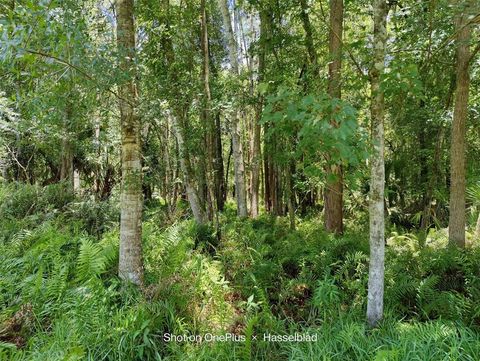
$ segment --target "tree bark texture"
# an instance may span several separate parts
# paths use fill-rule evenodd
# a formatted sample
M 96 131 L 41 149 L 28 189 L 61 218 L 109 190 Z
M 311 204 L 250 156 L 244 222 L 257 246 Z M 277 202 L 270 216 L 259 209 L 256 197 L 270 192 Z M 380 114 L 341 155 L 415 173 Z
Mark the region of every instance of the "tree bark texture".
M 371 105 L 373 153 L 370 160 L 371 170 L 369 215 L 370 213 L 370 252 L 367 309 L 367 322 L 372 327 L 377 326 L 383 315 L 384 277 L 385 226 L 384 194 L 385 176 L 384 151 L 384 96 L 381 86 L 381 77 L 384 71 L 385 55 L 385 50 L 387 39 L 387 5 L 385 0 L 374 0 L 374 36 L 373 43 L 374 53 L 374 62 L 371 71 Z
M 343 13 L 343 0 L 330 0 L 330 22 L 329 49 L 330 61 L 329 66 L 328 93 L 331 98 L 341 99 L 341 78 L 342 56 Z M 325 210 L 324 216 L 325 218 L 325 227 L 328 233 L 343 234 L 343 172 L 340 164 L 334 164 L 332 165 L 327 165 L 327 181 L 324 194 Z M 332 126 L 339 126 L 332 120 Z
M 471 28 L 465 7 L 469 3 L 462 1 L 455 1 L 454 5 L 458 6 L 457 13 L 455 20 L 455 26 L 457 35 L 456 40 L 456 83 L 454 112 L 453 116 L 450 154 L 451 152 L 450 193 L 449 238 L 449 243 L 457 246 L 463 248 L 465 247 L 465 229 L 466 219 L 465 204 L 466 150 L 465 138 L 466 128 L 466 123 L 468 111 L 469 85 L 470 85 L 469 70 L 470 53 L 469 44 L 471 33 Z
M 140 122 L 135 110 L 137 94 L 133 73 L 135 51 L 134 0 L 117 0 L 116 4 L 117 18 L 117 44 L 119 52 L 119 66 L 122 71 L 130 73 L 129 79 L 119 86 L 119 102 L 121 126 L 121 140 L 122 152 L 121 156 L 122 176 L 121 197 L 120 195 L 121 208 L 119 266 L 119 275 L 122 279 L 130 281 L 138 285 L 143 284 L 142 235 L 142 225 L 141 221 L 143 204 L 142 193 L 142 167 L 141 163 Z

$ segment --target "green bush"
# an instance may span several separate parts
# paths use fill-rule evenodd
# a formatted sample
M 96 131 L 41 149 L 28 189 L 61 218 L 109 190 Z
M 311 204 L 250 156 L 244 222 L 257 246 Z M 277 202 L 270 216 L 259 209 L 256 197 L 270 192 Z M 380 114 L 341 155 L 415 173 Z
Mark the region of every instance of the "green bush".
M 62 183 L 54 184 L 43 187 L 20 183 L 11 183 L 9 184 L 0 186 L 3 188 L 0 194 L 0 217 L 18 219 L 24 218 L 35 213 L 46 213 L 53 210 L 61 210 L 75 198 L 67 183 Z

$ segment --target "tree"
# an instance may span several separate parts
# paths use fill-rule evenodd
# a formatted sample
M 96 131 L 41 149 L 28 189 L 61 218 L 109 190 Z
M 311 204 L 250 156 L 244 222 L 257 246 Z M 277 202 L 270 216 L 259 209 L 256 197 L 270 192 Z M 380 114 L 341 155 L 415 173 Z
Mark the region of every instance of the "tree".
M 118 0 L 116 4 L 117 18 L 117 43 L 119 54 L 119 68 L 128 76 L 119 87 L 119 103 L 121 127 L 121 136 L 122 152 L 121 156 L 122 174 L 121 197 L 120 195 L 121 209 L 120 232 L 119 275 L 122 279 L 130 281 L 138 285 L 143 284 L 142 237 L 142 222 L 141 224 L 143 202 L 142 195 L 142 174 L 140 132 L 141 128 L 140 119 L 136 113 L 136 106 L 137 90 L 134 77 L 135 37 L 134 14 L 134 0 Z
M 468 2 L 456 1 L 455 4 L 457 6 L 455 18 L 456 44 L 456 81 L 455 100 L 452 127 L 451 146 L 450 151 L 451 155 L 450 196 L 449 237 L 450 244 L 456 245 L 461 248 L 465 248 L 465 211 L 466 165 L 465 146 L 466 122 L 468 111 L 469 86 L 470 84 L 469 73 L 471 25 L 468 16 Z
M 72 148 L 72 142 L 71 135 L 69 132 L 69 126 L 72 121 L 72 105 L 69 98 L 67 99 L 65 107 L 65 113 L 63 121 L 63 128 L 61 152 L 60 177 L 60 181 L 66 181 L 71 186 L 71 190 L 73 190 L 74 178 L 74 171 L 73 158 L 74 156 Z
M 183 174 L 183 178 L 187 197 L 195 220 L 199 224 L 203 224 L 207 222 L 206 214 L 199 194 L 201 190 L 196 189 L 194 178 L 194 173 L 192 169 L 191 158 L 191 153 L 186 143 L 185 134 L 185 112 L 182 108 L 182 104 L 173 100 L 171 106 L 172 110 L 167 112 L 167 117 L 171 122 L 176 137 L 178 148 L 180 168 Z M 163 44 L 167 66 L 167 72 L 171 83 L 172 93 L 177 99 L 181 99 L 180 89 L 181 83 L 178 78 L 177 70 L 175 66 L 176 59 L 172 39 L 170 28 L 169 15 L 170 7 L 169 0 L 162 0 L 162 8 L 165 15 L 161 18 L 165 23 L 167 31 L 162 35 L 161 40 Z
M 367 317 L 368 324 L 373 327 L 377 325 L 383 316 L 384 272 L 385 228 L 384 192 L 385 180 L 384 145 L 384 96 L 381 78 L 384 72 L 385 62 L 385 50 L 387 38 L 387 5 L 385 0 L 375 0 L 373 4 L 374 28 L 373 48 L 374 52 L 373 64 L 371 70 L 371 111 L 372 131 L 373 153 L 370 159 L 371 169 L 369 213 L 370 219 L 370 254 L 368 288 Z
M 206 129 L 207 169 L 206 175 L 207 183 L 213 183 L 213 193 L 210 189 L 209 184 L 207 184 L 207 199 L 210 198 L 212 205 L 214 202 L 217 211 L 223 210 L 224 202 L 223 189 L 223 161 L 221 149 L 221 131 L 216 119 L 212 111 L 212 98 L 210 86 L 210 62 L 209 39 L 207 21 L 206 0 L 201 0 L 200 6 L 201 20 L 201 39 L 202 61 L 203 103 L 203 108 L 201 114 L 201 119 L 203 124 Z M 207 204 L 207 209 L 211 208 Z
M 234 164 L 235 189 L 235 193 L 237 204 L 237 213 L 239 217 L 247 217 L 247 203 L 246 198 L 245 175 L 242 144 L 240 134 L 240 126 L 238 116 L 238 112 L 235 108 L 232 113 L 230 122 Z M 239 75 L 238 55 L 237 44 L 232 28 L 230 15 L 228 7 L 227 0 L 218 0 L 218 5 L 222 14 L 224 28 L 230 60 L 231 72 L 235 78 Z
M 343 0 L 330 0 L 330 16 L 329 39 L 329 53 L 330 57 L 328 85 L 328 94 L 333 98 L 341 99 L 341 77 L 342 55 L 343 17 Z M 334 164 L 332 165 L 327 165 L 327 181 L 324 194 L 325 204 L 325 227 L 328 232 L 339 234 L 343 233 L 343 174 L 341 164 Z M 337 126 L 336 122 L 332 120 L 332 125 Z

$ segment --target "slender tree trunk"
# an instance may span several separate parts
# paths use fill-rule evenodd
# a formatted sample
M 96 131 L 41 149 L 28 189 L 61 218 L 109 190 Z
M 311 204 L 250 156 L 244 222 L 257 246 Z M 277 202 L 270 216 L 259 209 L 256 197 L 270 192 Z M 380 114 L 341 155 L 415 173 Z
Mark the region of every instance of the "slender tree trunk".
M 245 179 L 245 172 L 243 158 L 243 150 L 240 133 L 240 126 L 238 116 L 238 111 L 234 110 L 231 119 L 231 127 L 234 165 L 235 185 L 235 192 L 237 204 L 237 213 L 239 217 L 247 217 L 247 205 Z M 227 3 L 227 0 L 218 0 L 218 4 L 222 14 L 224 27 L 228 48 L 232 73 L 235 77 L 239 75 L 238 55 L 237 44 L 232 28 L 230 15 Z
M 435 147 L 434 157 L 434 161 L 432 166 L 431 173 L 425 196 L 423 214 L 422 212 L 421 229 L 425 232 L 431 223 L 431 207 L 434 191 L 438 183 L 444 183 L 441 182 L 443 171 L 441 164 L 441 159 L 445 137 L 445 128 L 443 124 L 440 124 L 440 126 Z M 445 101 L 445 110 L 449 109 L 451 105 L 453 96 L 455 89 L 455 77 L 452 75 L 450 86 Z
M 223 160 L 223 154 L 222 137 L 221 124 L 220 111 L 216 109 L 214 116 L 214 121 L 213 128 L 214 126 L 213 143 L 213 166 L 214 188 L 216 203 L 216 207 L 218 211 L 223 211 L 226 199 L 225 178 L 225 172 Z M 208 52 L 209 60 L 209 65 L 213 78 L 218 75 L 211 57 L 210 51 Z
M 371 94 L 372 141 L 375 148 L 370 160 L 371 168 L 370 203 L 369 209 L 370 217 L 370 254 L 368 287 L 367 320 L 370 326 L 375 327 L 383 316 L 384 270 L 385 228 L 384 201 L 385 170 L 384 159 L 384 96 L 381 86 L 381 77 L 384 71 L 385 49 L 387 38 L 387 7 L 386 0 L 374 0 L 373 12 L 374 16 L 374 62 L 371 72 Z
M 72 104 L 68 100 L 65 109 L 65 114 L 63 124 L 63 132 L 61 153 L 60 176 L 60 181 L 64 181 L 68 182 L 70 188 L 73 192 L 74 179 L 73 174 L 74 174 L 72 142 L 71 141 L 69 131 L 72 120 Z
M 253 128 L 252 151 L 251 178 L 251 197 L 250 201 L 251 207 L 250 211 L 253 218 L 257 218 L 259 214 L 259 195 L 261 160 L 261 150 L 260 143 L 261 131 L 261 127 L 259 123 L 261 116 L 263 106 L 262 102 L 259 98 L 259 102 L 257 105 L 257 113 L 254 122 Z
M 60 174 L 60 180 L 68 182 L 73 190 L 73 175 L 74 171 L 73 162 L 73 154 L 72 145 L 68 134 L 64 134 L 62 141 L 61 159 Z
M 286 202 L 283 202 L 284 198 L 284 192 L 285 188 L 283 186 L 283 180 L 281 176 L 282 174 L 282 166 L 279 164 L 274 162 L 274 170 L 273 174 L 274 184 L 275 185 L 273 189 L 274 191 L 273 196 L 274 202 L 273 204 L 274 214 L 280 216 L 285 216 L 285 206 Z
M 266 212 L 271 212 L 272 210 L 271 187 L 272 187 L 271 180 L 271 156 L 268 152 L 268 145 L 265 140 L 264 147 L 263 161 L 264 169 L 264 203 Z
M 224 206 L 226 199 L 226 194 L 224 178 L 223 150 L 221 135 L 220 114 L 218 111 L 215 116 L 215 130 L 214 143 L 215 150 L 214 163 L 213 165 L 214 167 L 215 189 L 217 205 L 217 209 L 220 211 L 224 211 Z
M 466 123 L 468 111 L 469 86 L 470 82 L 469 75 L 469 69 L 470 54 L 469 43 L 471 36 L 471 28 L 465 7 L 468 3 L 460 0 L 453 3 L 461 8 L 457 10 L 455 22 L 457 36 L 456 41 L 456 85 L 454 110 L 452 126 L 451 147 L 451 161 L 450 202 L 449 231 L 449 243 L 462 248 L 465 248 L 465 226 L 466 222 L 465 207 L 465 194 L 466 158 L 465 153 L 466 147 L 465 143 Z
M 212 215 L 209 208 L 208 199 L 209 198 L 208 193 L 208 183 L 207 179 L 208 175 L 207 164 L 208 150 L 205 150 L 206 146 L 206 142 L 205 138 L 201 140 L 203 149 L 199 151 L 200 155 L 198 161 L 195 175 L 192 179 L 196 176 L 196 178 L 198 185 L 198 194 L 201 207 L 205 212 L 206 219 L 210 221 Z
M 206 221 L 206 217 L 205 212 L 201 205 L 201 201 L 193 182 L 191 168 L 187 150 L 185 144 L 183 132 L 183 128 L 175 115 L 174 114 L 171 118 L 178 145 L 180 167 L 184 176 L 184 180 L 187 196 L 195 221 L 200 224 L 204 224 Z
M 201 0 L 201 44 L 203 60 L 202 67 L 202 76 L 204 92 L 203 97 L 203 107 L 202 116 L 206 129 L 206 149 L 207 153 L 206 172 L 206 181 L 207 204 L 205 208 L 208 210 L 208 218 L 211 220 L 218 211 L 222 196 L 219 191 L 221 185 L 218 183 L 219 179 L 216 175 L 216 167 L 215 167 L 217 151 L 216 144 L 217 131 L 216 126 L 217 124 L 211 108 L 211 104 L 212 100 L 210 84 L 210 69 L 209 46 L 209 42 L 207 22 L 207 16 L 205 0 Z M 213 184 L 213 190 L 211 186 Z
M 135 110 L 137 93 L 134 77 L 131 73 L 128 81 L 119 86 L 119 103 L 121 122 L 121 135 L 122 153 L 121 157 L 122 171 L 122 181 L 120 201 L 121 209 L 119 268 L 119 275 L 122 279 L 130 281 L 138 285 L 143 285 L 142 236 L 142 225 L 141 221 L 143 204 L 142 193 L 142 177 L 140 131 L 141 131 L 140 122 Z M 134 0 L 117 0 L 116 6 L 117 16 L 117 45 L 120 53 L 119 66 L 122 71 L 132 73 L 134 64 L 135 49 Z
M 173 128 L 177 142 L 180 169 L 183 174 L 184 183 L 186 191 L 186 195 L 196 223 L 202 224 L 206 223 L 207 219 L 204 208 L 202 207 L 201 198 L 199 193 L 203 189 L 197 190 L 195 186 L 193 174 L 190 161 L 190 153 L 185 141 L 185 126 L 183 125 L 184 113 L 178 104 L 173 106 L 173 113 L 169 112 L 167 114 Z M 170 35 L 169 16 L 169 0 L 161 0 L 166 14 L 164 20 L 169 31 L 165 32 L 165 36 L 162 39 L 165 49 L 167 62 L 168 64 L 173 90 L 177 89 L 178 85 L 177 76 L 173 67 L 175 60 L 175 55 L 172 42 Z
M 252 152 L 251 177 L 251 200 L 250 211 L 252 218 L 257 218 L 259 214 L 259 189 L 260 183 L 261 159 L 261 130 L 260 121 L 263 109 L 263 95 L 259 94 L 256 106 L 256 112 L 253 127 Z M 258 57 L 258 84 L 262 83 L 264 78 L 266 45 L 266 22 L 264 12 L 265 11 L 261 10 L 260 19 L 260 51 Z
M 330 23 L 329 46 L 330 61 L 329 65 L 328 94 L 333 98 L 341 99 L 341 78 L 342 56 L 343 15 L 343 0 L 330 0 Z M 328 233 L 343 234 L 343 172 L 340 164 L 327 165 L 327 181 L 324 194 L 325 208 L 325 227 Z M 339 126 L 336 122 L 332 120 L 333 126 Z
M 295 164 L 291 161 L 286 168 L 286 173 L 287 203 L 290 226 L 291 229 L 295 229 L 295 192 L 294 194 L 292 175 L 295 171 Z
M 307 0 L 300 0 L 300 4 L 301 10 L 300 15 L 305 35 L 305 44 L 308 56 L 308 66 L 306 63 L 303 65 L 301 79 L 303 83 L 303 88 L 305 93 L 310 93 L 314 84 L 318 82 L 318 74 L 319 70 L 317 56 L 313 38 L 313 31 L 310 19 L 310 9 Z M 302 214 L 306 214 L 308 208 L 314 205 L 315 201 L 311 196 L 314 193 L 313 186 L 310 186 L 303 190 L 298 190 L 300 207 Z M 297 178 L 302 182 L 308 185 L 307 178 L 301 168 L 297 172 Z
M 101 132 L 100 115 L 97 109 L 95 113 L 93 121 L 93 146 L 95 150 L 95 154 L 98 160 L 100 160 L 101 153 L 101 149 L 100 130 Z M 101 165 L 99 161 L 95 164 L 93 172 L 94 174 L 94 193 L 97 200 L 100 198 L 101 180 Z
M 313 40 L 313 33 L 311 24 L 309 16 L 309 10 L 307 0 L 300 0 L 301 11 L 300 15 L 301 15 L 302 22 L 305 33 L 305 42 L 309 58 L 310 65 L 313 65 L 314 69 L 312 69 L 315 75 L 317 71 L 316 67 L 317 63 L 317 57 L 315 48 Z
M 428 182 L 427 189 L 425 194 L 424 207 L 422 214 L 421 225 L 421 229 L 425 231 L 429 228 L 432 221 L 431 212 L 431 206 L 433 197 L 433 193 L 437 183 L 437 177 L 441 170 L 439 166 L 440 162 L 441 153 L 443 145 L 444 139 L 445 129 L 443 125 L 441 125 L 439 130 L 435 147 L 433 167 L 433 171 Z
M 173 190 L 174 179 L 172 175 L 173 171 L 170 157 L 169 128 L 169 122 L 167 121 L 161 132 L 158 133 L 158 138 L 163 149 L 162 156 L 163 165 L 165 169 L 164 175 L 162 181 L 161 193 L 164 200 L 167 206 L 167 216 L 170 218 L 173 207 L 171 200 L 171 193 Z

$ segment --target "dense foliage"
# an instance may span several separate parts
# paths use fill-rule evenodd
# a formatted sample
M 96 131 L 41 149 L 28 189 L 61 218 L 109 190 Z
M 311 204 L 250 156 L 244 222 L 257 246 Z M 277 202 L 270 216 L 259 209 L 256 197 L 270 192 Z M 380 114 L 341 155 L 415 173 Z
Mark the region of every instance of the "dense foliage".
M 479 139 L 480 3 L 471 0 L 0 0 L 0 360 L 480 360 L 480 186 Z M 315 335 L 312 342 L 269 342 L 263 335 Z M 210 342 L 198 336 L 232 334 L 242 340 Z M 189 335 L 189 341 L 168 342 L 164 335 Z
M 0 227 L 3 231 L 0 253 L 2 328 L 0 332 L 2 358 L 14 360 L 75 360 L 79 359 L 138 360 L 206 360 L 214 358 L 228 360 L 312 360 L 320 358 L 343 360 L 400 359 L 448 359 L 477 360 L 480 354 L 477 330 L 480 324 L 480 307 L 478 303 L 480 284 L 479 248 L 464 250 L 444 248 L 448 237 L 443 231 L 431 231 L 424 244 L 413 233 L 401 236 L 394 232 L 388 240 L 386 271 L 386 317 L 378 329 L 369 331 L 364 322 L 368 261 L 368 245 L 363 229 L 356 229 L 337 239 L 325 233 L 315 217 L 302 220 L 295 231 L 284 220 L 267 216 L 254 220 L 236 220 L 230 204 L 222 216 L 222 229 L 196 226 L 190 219 L 160 226 L 165 209 L 157 205 L 148 207 L 143 238 L 147 287 L 141 292 L 133 287 L 124 287 L 116 275 L 118 249 L 116 217 L 99 221 L 93 228 L 89 216 L 100 206 L 86 199 L 56 198 L 54 187 L 2 186 L 1 190 L 2 211 Z M 165 333 L 184 334 L 200 334 L 232 332 L 251 337 L 265 332 L 282 334 L 304 332 L 319 335 L 318 342 L 310 343 L 166 343 L 161 341 Z M 24 194 L 36 195 L 39 204 L 33 209 L 26 210 Z M 115 205 L 104 204 L 101 213 L 115 215 Z

